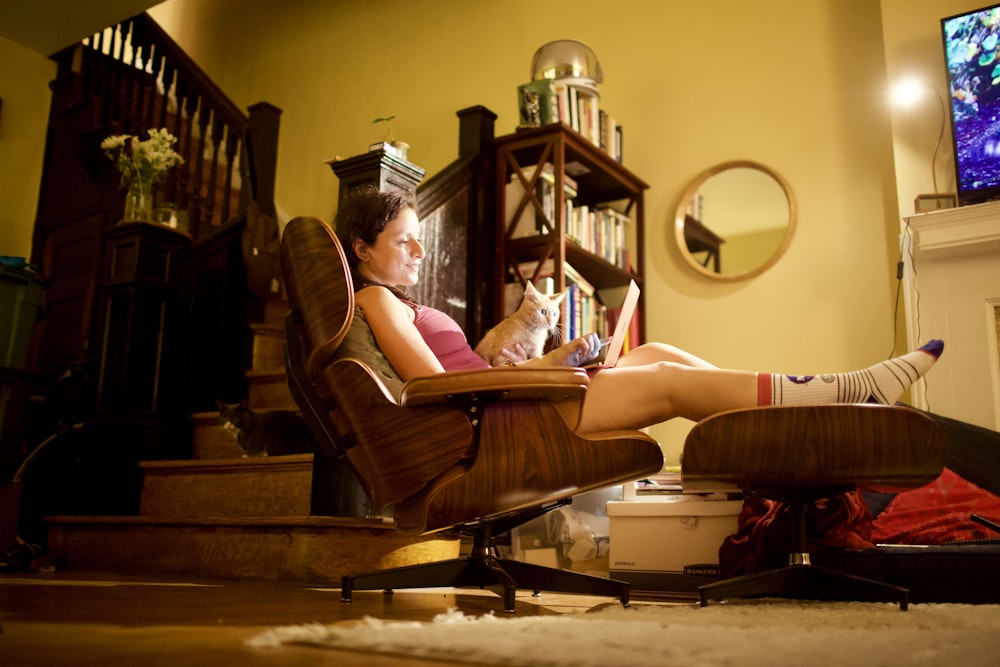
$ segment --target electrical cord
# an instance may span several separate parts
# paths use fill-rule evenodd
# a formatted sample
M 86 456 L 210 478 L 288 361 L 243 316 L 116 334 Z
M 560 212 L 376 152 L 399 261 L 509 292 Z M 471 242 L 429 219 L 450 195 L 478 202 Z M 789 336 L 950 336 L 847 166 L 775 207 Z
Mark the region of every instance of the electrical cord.
M 896 351 L 896 341 L 898 336 L 899 320 L 899 308 L 903 277 L 905 272 L 905 263 L 908 259 L 913 279 L 911 285 L 914 298 L 913 309 L 916 329 L 914 341 L 920 342 L 922 338 L 920 319 L 920 293 L 917 282 L 917 271 L 913 249 L 913 240 L 908 217 L 902 235 L 900 254 L 896 271 L 897 284 L 893 323 L 893 342 L 892 349 L 888 358 L 894 358 Z M 922 377 L 918 380 L 924 388 L 924 400 L 927 405 L 926 409 L 930 412 L 930 404 L 926 394 L 926 378 Z

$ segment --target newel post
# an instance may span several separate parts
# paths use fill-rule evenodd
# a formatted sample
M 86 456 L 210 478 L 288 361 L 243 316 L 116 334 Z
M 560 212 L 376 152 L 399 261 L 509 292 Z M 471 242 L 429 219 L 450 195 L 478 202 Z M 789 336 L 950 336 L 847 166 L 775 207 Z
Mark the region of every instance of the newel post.
M 248 107 L 247 146 L 251 156 L 250 165 L 253 170 L 251 174 L 254 198 L 261 212 L 272 217 L 276 217 L 276 208 L 274 202 L 279 127 L 282 110 L 268 102 L 260 102 Z

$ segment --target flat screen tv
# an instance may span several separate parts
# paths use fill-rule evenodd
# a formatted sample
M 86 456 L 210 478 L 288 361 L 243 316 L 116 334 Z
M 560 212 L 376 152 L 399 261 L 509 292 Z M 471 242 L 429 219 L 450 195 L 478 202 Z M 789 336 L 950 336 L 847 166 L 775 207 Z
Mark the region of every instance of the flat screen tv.
M 950 111 L 958 198 L 961 205 L 1000 199 L 1000 3 L 990 6 L 941 19 L 949 87 Z

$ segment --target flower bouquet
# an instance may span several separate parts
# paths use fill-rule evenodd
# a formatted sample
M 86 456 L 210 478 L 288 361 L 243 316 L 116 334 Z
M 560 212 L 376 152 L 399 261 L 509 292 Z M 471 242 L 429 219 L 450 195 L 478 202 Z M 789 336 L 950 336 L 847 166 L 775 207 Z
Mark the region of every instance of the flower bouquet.
M 121 175 L 121 187 L 128 190 L 123 221 L 152 220 L 152 185 L 173 166 L 183 163 L 183 158 L 171 148 L 178 140 L 165 129 L 149 129 L 149 139 L 140 141 L 138 137 L 131 135 L 112 135 L 102 140 L 101 147 L 116 165 Z

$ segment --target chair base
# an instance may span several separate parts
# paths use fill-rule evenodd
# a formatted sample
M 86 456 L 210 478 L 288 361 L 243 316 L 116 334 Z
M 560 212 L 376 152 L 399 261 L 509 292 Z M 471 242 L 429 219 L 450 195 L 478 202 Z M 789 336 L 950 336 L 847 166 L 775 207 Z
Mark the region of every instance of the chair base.
M 883 582 L 807 564 L 793 564 L 781 568 L 754 573 L 709 584 L 699 587 L 700 606 L 705 607 L 710 599 L 775 597 L 784 598 L 876 602 L 896 602 L 902 612 L 908 610 L 909 589 Z
M 343 601 L 350 602 L 354 590 L 383 590 L 390 593 L 393 589 L 442 587 L 476 587 L 490 590 L 503 598 L 504 612 L 515 612 L 515 594 L 518 589 L 531 590 L 536 594 L 542 591 L 617 597 L 623 606 L 629 606 L 629 582 L 583 574 L 496 557 L 491 547 L 484 552 L 474 548 L 471 556 L 449 560 L 390 569 L 342 578 L 341 596 Z

